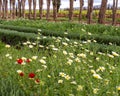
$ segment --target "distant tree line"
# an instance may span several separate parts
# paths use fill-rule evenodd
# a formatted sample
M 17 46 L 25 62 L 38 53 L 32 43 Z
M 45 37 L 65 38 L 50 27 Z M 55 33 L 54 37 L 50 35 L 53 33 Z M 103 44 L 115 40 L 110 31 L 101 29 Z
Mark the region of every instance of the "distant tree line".
M 20 18 L 19 17 L 27 18 L 24 16 L 26 16 L 26 12 L 25 5 L 26 7 L 26 2 L 28 2 L 29 9 L 28 16 L 29 19 L 35 19 L 37 18 L 37 14 L 36 5 L 39 5 L 39 18 L 42 19 L 43 15 L 43 0 L 0 0 L 0 19 L 6 19 L 10 18 L 11 19 L 15 19 L 16 17 Z M 105 14 L 106 10 L 108 7 L 112 9 L 112 23 L 113 25 L 116 24 L 116 13 L 118 6 L 118 0 L 113 0 L 113 5 L 111 6 L 107 6 L 107 4 L 108 0 L 102 0 L 101 3 L 99 10 L 98 21 L 98 23 L 103 24 L 105 23 Z M 60 8 L 61 2 L 63 0 L 46 0 L 47 4 L 46 15 L 46 20 L 49 20 L 50 16 L 50 4 L 52 1 L 53 11 L 53 20 L 55 21 L 57 20 L 57 16 Z M 87 22 L 89 25 L 92 21 L 93 11 L 95 8 L 94 6 L 93 8 L 94 0 L 88 0 L 87 15 L 86 14 Z M 72 21 L 73 19 L 74 2 L 77 0 L 69 0 L 69 7 L 70 5 L 68 12 L 69 10 L 69 16 L 68 14 L 69 21 Z M 83 8 L 84 4 L 84 0 L 79 0 L 79 12 L 78 21 L 81 22 L 82 16 L 82 11 L 84 7 Z M 38 4 L 36 3 L 39 2 Z M 33 9 L 32 7 L 33 5 Z M 8 9 L 9 7 L 9 11 Z

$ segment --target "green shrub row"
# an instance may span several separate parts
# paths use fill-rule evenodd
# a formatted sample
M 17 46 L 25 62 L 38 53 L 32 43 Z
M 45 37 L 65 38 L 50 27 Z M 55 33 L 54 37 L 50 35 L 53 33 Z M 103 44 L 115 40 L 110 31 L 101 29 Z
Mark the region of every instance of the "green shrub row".
M 118 27 L 112 26 L 108 25 L 110 26 L 105 25 L 95 24 L 91 24 L 89 25 L 85 25 L 85 27 L 84 27 L 87 32 L 91 32 L 93 34 L 108 35 L 115 36 L 120 36 L 120 28 Z
M 37 36 L 39 36 L 33 33 L 27 33 L 21 32 L 10 30 L 0 29 L 0 39 L 1 41 L 11 45 L 15 45 L 20 43 L 23 42 L 28 41 L 26 40 L 35 41 L 36 39 Z M 45 39 L 40 39 L 40 43 L 42 44 L 46 44 L 47 42 L 51 42 L 52 39 L 51 38 L 47 38 Z
M 104 35 L 95 34 L 90 36 L 86 35 L 81 36 L 81 40 L 89 40 L 87 39 L 92 40 L 96 40 L 98 43 L 105 44 L 109 45 L 111 43 L 116 45 L 120 45 L 120 36 L 116 36 Z
M 35 41 L 37 36 L 38 35 L 31 33 L 17 32 L 18 31 L 8 30 L 0 29 L 0 39 L 1 41 L 11 45 L 15 45 L 25 41 L 29 40 L 32 41 L 30 40 Z M 109 45 L 102 44 L 96 43 L 90 43 L 90 45 L 87 45 L 86 48 L 88 48 L 90 50 L 98 52 L 110 52 L 114 50 L 117 52 L 120 52 L 120 47 L 119 46 Z M 44 45 L 50 43 L 52 43 L 52 40 L 54 40 L 48 37 L 47 39 L 40 39 L 40 43 Z M 85 39 L 88 38 L 86 35 L 86 38 L 83 39 Z M 92 36 L 91 39 L 93 39 Z
M 71 33 L 71 32 L 74 33 L 84 33 L 89 32 L 93 34 L 108 35 L 116 36 L 120 36 L 120 28 L 118 27 L 108 25 L 110 26 L 97 24 L 89 24 L 91 25 L 77 23 L 63 22 L 47 22 L 43 20 L 42 21 L 40 20 L 31 20 L 17 19 L 18 20 L 6 21 L 1 21 L 0 23 L 6 25 L 23 26 L 24 28 L 24 26 L 28 27 L 39 28 L 49 30 L 47 29 L 54 31 L 58 31 L 63 32 L 67 30 L 67 31 Z M 82 29 L 86 30 L 84 31 L 86 32 L 82 32 Z
M 58 37 L 58 36 L 62 37 L 66 37 L 70 39 L 74 39 L 81 40 L 79 39 L 83 40 L 87 40 L 89 39 L 92 40 L 90 39 L 94 40 L 93 39 L 97 41 L 99 43 L 107 44 L 112 43 L 118 45 L 120 45 L 120 37 L 118 36 L 103 35 L 95 34 L 91 35 L 76 33 L 72 33 L 64 34 L 64 32 L 51 31 L 49 30 L 42 29 L 40 33 L 43 35 L 48 36 L 54 36 Z M 0 25 L 0 28 L 6 29 L 15 30 L 22 32 L 29 33 L 33 33 L 37 34 L 38 33 L 38 29 L 37 28 L 23 27 L 18 26 L 4 25 Z
M 69 33 L 65 35 L 64 32 L 56 31 L 54 31 L 43 29 L 39 32 L 43 35 L 48 36 L 54 36 L 59 37 L 57 36 L 64 37 L 68 37 L 70 39 L 80 39 L 80 33 Z M 0 28 L 4 29 L 15 30 L 21 32 L 29 33 L 33 33 L 37 34 L 38 33 L 38 29 L 36 28 L 26 27 L 14 26 L 8 25 L 4 25 L 0 24 Z
M 105 52 L 110 53 L 113 51 L 118 52 L 116 53 L 120 53 L 120 46 L 110 45 L 102 44 L 94 43 L 90 43 L 90 45 L 86 47 L 90 48 L 89 49 L 89 50 L 97 52 L 100 52 L 107 53 Z
M 17 31 L 29 33 L 37 33 L 37 29 L 35 28 L 27 27 L 23 27 L 10 25 L 4 25 L 0 24 L 0 28 L 3 29 L 16 30 Z

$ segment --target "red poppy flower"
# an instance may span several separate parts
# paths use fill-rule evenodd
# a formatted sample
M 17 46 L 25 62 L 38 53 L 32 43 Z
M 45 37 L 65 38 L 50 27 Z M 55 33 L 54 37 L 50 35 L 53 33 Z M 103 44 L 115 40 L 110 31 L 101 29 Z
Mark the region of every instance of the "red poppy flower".
M 38 84 L 40 83 L 40 80 L 39 79 L 35 79 L 35 83 Z
M 17 59 L 17 63 L 20 64 L 24 63 L 23 62 L 23 60 L 21 59 Z
M 24 73 L 22 72 L 19 74 L 22 78 L 24 75 Z
M 34 78 L 35 76 L 35 74 L 33 73 L 29 73 L 29 78 Z
M 29 63 L 31 62 L 30 59 L 27 59 L 26 62 Z

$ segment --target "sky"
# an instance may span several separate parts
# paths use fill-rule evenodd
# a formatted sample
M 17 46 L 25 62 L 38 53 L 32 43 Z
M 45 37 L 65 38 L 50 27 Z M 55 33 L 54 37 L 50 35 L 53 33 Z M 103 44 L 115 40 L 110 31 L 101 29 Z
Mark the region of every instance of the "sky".
M 69 0 L 61 0 L 61 7 L 60 8 L 63 9 L 63 8 L 69 8 Z M 100 5 L 102 0 L 94 0 L 94 7 L 95 5 Z M 79 7 L 79 0 L 77 0 L 74 2 L 74 7 Z M 44 4 L 43 4 L 43 8 L 46 9 L 46 0 L 43 0 Z M 87 2 L 88 0 L 84 0 L 84 7 L 86 7 L 87 6 Z M 108 0 L 108 4 L 111 4 L 112 5 L 113 0 Z M 28 2 L 26 2 L 26 4 L 27 6 L 26 6 L 26 9 L 28 9 Z M 118 6 L 120 6 L 120 0 L 118 0 Z M 37 2 L 37 10 L 39 8 L 39 5 L 38 5 L 39 3 Z M 51 4 L 51 8 L 52 8 L 52 4 Z M 37 0 L 38 1 L 38 0 Z

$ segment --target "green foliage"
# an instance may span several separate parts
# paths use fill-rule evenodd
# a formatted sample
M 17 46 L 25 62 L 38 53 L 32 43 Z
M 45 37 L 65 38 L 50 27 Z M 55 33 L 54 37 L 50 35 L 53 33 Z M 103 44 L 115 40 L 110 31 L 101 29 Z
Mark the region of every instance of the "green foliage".
M 96 43 L 90 43 L 89 47 L 87 48 L 92 51 L 97 52 L 110 53 L 113 51 L 115 51 L 119 53 L 120 51 L 120 46 L 113 45 L 109 45 Z
M 95 34 L 93 35 L 89 35 L 91 36 L 85 35 L 81 36 L 81 40 L 89 40 L 87 39 L 92 40 L 96 40 L 98 43 L 107 44 L 109 45 L 109 43 L 112 43 L 116 45 L 120 45 L 120 37 L 118 36 L 102 35 Z
M 33 33 L 37 34 L 38 32 L 38 30 L 36 28 L 26 27 L 13 26 L 9 25 L 0 25 L 0 28 L 5 29 L 16 30 L 17 31 L 24 32 Z
M 28 36 L 28 34 L 24 33 L 21 32 L 20 34 L 19 32 L 16 31 L 4 30 L 2 29 L 0 30 L 0 38 L 2 41 L 8 43 L 8 44 L 13 44 L 14 45 L 14 44 L 18 44 L 20 41 L 26 41 L 28 37 L 29 39 L 32 38 L 33 33 L 32 35 Z M 30 37 L 30 38 L 29 37 Z
M 80 33 L 78 34 L 89 32 L 93 34 L 98 34 L 102 35 L 100 34 L 109 35 L 116 36 L 120 36 L 120 29 L 119 27 L 107 26 L 102 25 L 98 24 L 94 24 L 90 25 L 75 23 L 65 22 L 49 22 L 37 20 L 35 21 L 31 20 L 27 20 L 21 19 L 23 20 L 19 19 L 21 20 L 7 21 L 2 21 L 1 24 L 8 25 L 20 26 L 25 27 L 30 27 L 35 28 L 48 30 L 49 29 L 51 31 L 66 32 L 64 31 L 75 33 Z M 84 32 L 80 31 L 83 29 L 86 31 Z
M 35 41 L 38 35 L 37 35 L 33 33 L 29 33 L 21 32 L 10 30 L 0 29 L 0 40 L 3 42 L 7 43 L 11 45 L 15 45 L 28 40 Z M 41 38 L 40 41 L 41 44 L 47 44 L 47 42 L 51 42 L 51 39 L 49 37 L 45 39 L 42 39 L 42 37 L 39 38 Z
M 120 36 L 120 28 L 118 27 L 108 25 L 110 26 L 108 26 L 97 24 L 95 25 L 86 25 L 86 28 L 85 28 L 87 32 L 91 32 L 93 34 L 106 35 L 116 36 Z
M 111 28 L 107 27 L 109 28 L 106 28 L 102 26 L 98 27 L 98 30 L 97 28 L 96 33 L 94 32 L 95 33 L 91 35 L 87 35 L 89 34 L 87 32 L 88 32 L 91 30 L 91 25 L 87 27 L 85 26 L 82 27 L 84 28 L 85 27 L 84 31 L 83 28 L 78 34 L 78 32 L 73 33 L 75 32 L 69 32 L 69 29 L 64 31 L 57 31 L 59 30 L 53 31 L 45 29 L 39 29 L 41 30 L 40 33 L 45 36 L 53 36 L 60 37 L 58 36 L 62 37 L 66 37 L 70 39 L 86 40 L 90 39 L 91 40 L 95 40 L 99 43 L 107 44 L 112 43 L 118 45 L 120 45 L 120 40 L 119 36 L 116 35 L 119 35 L 119 31 L 118 31 L 113 35 L 114 28 L 109 29 Z M 25 32 L 25 34 L 28 33 L 32 33 L 30 34 L 34 33 L 36 34 L 38 33 L 38 29 L 37 28 L 23 27 L 18 26 L 4 25 L 0 25 L 0 28 L 6 29 L 17 30 L 19 32 Z M 77 25 L 74 24 L 70 24 L 65 26 L 67 28 L 71 28 Z M 112 32 L 108 34 L 107 35 L 108 31 L 111 31 L 112 30 Z M 87 31 L 86 33 L 86 29 Z M 100 34 L 97 34 L 98 33 Z

